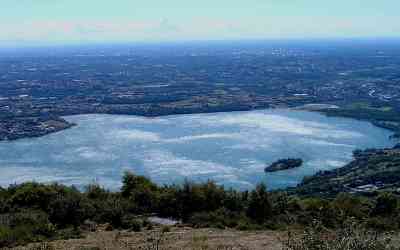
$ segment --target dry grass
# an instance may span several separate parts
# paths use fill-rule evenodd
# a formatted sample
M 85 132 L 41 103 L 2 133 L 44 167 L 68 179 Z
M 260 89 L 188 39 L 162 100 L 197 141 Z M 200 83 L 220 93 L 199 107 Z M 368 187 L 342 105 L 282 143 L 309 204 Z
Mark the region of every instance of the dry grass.
M 165 232 L 160 228 L 154 230 L 141 232 L 113 231 L 109 232 L 103 231 L 88 233 L 84 239 L 79 239 L 60 241 L 56 241 L 48 243 L 32 244 L 24 247 L 12 248 L 15 250 L 161 250 L 168 249 L 175 250 L 182 249 L 205 250 L 245 250 L 250 249 L 259 250 L 277 250 L 282 248 L 279 238 L 279 233 L 271 231 L 249 232 L 243 232 L 232 230 L 202 229 L 182 228 L 171 228 L 171 232 Z
M 110 231 L 100 230 L 96 232 L 88 232 L 84 238 L 80 239 L 63 240 L 45 243 L 32 244 L 22 247 L 13 248 L 13 250 L 187 250 L 280 250 L 284 249 L 289 250 L 339 249 L 343 250 L 348 249 L 370 249 L 375 250 L 383 248 L 374 248 L 376 242 L 372 240 L 369 248 L 365 248 L 365 244 L 355 244 L 354 239 L 360 239 L 360 242 L 369 242 L 364 236 L 350 237 L 348 241 L 339 240 L 337 243 L 350 243 L 343 247 L 336 247 L 344 244 L 328 244 L 329 243 L 336 243 L 329 236 L 320 232 L 313 232 L 310 234 L 305 234 L 300 231 L 295 232 L 294 237 L 288 237 L 288 232 L 266 231 L 244 231 L 212 229 L 195 229 L 187 227 L 172 227 L 170 230 L 160 227 L 153 230 L 147 230 L 140 232 L 116 231 Z M 400 238 L 397 234 L 392 240 L 391 245 L 395 247 L 400 246 Z M 363 245 L 364 247 L 348 247 L 349 244 L 353 246 Z M 314 244 L 319 243 L 319 239 L 327 244 Z M 388 247 L 384 249 L 398 249 Z M 315 247 L 316 245 L 326 247 Z

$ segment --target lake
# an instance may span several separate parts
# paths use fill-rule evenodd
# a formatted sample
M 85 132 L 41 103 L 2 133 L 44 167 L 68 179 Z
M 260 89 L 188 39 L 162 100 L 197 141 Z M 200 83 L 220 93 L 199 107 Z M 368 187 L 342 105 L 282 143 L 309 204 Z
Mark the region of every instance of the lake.
M 310 175 L 320 170 L 327 170 L 340 167 L 352 160 L 352 150 L 358 149 L 392 147 L 395 143 L 389 139 L 390 131 L 376 127 L 369 123 L 345 118 L 327 117 L 319 113 L 283 109 L 271 110 L 169 116 L 156 118 L 114 115 L 82 115 L 65 117 L 68 121 L 76 123 L 75 127 L 47 136 L 0 143 L 0 186 L 34 180 L 41 182 L 57 182 L 82 188 L 88 184 L 96 182 L 107 188 L 114 190 L 120 187 L 122 174 L 127 171 L 146 176 L 160 184 L 182 183 L 185 179 L 203 182 L 211 179 L 220 184 L 242 190 L 253 188 L 257 183 L 264 182 L 271 189 L 294 186 L 300 182 L 304 176 Z M 289 157 L 301 158 L 305 161 L 301 168 L 265 174 L 264 167 L 279 159 Z

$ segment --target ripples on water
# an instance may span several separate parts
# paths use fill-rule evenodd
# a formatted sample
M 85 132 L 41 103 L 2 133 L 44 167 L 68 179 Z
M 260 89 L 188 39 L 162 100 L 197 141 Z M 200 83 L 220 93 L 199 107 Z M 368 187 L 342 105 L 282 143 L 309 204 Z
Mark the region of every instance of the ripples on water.
M 120 186 L 122 173 L 127 170 L 148 176 L 158 183 L 178 183 L 186 179 L 204 181 L 211 179 L 226 186 L 241 189 L 253 188 L 256 183 L 264 182 L 271 188 L 277 188 L 296 185 L 306 175 L 310 175 L 319 170 L 325 170 L 339 167 L 352 160 L 352 151 L 359 148 L 384 147 L 394 146 L 389 139 L 390 132 L 367 123 L 350 119 L 327 117 L 317 113 L 287 110 L 256 111 L 173 116 L 157 118 L 147 118 L 131 116 L 85 115 L 67 117 L 68 120 L 79 125 L 74 128 L 39 138 L 0 143 L 0 185 L 5 186 L 9 184 L 32 180 L 43 182 L 57 181 L 69 185 L 73 184 L 81 187 L 95 181 L 113 190 Z M 265 166 L 279 159 L 288 157 L 303 158 L 304 164 L 301 168 L 266 174 L 262 171 Z

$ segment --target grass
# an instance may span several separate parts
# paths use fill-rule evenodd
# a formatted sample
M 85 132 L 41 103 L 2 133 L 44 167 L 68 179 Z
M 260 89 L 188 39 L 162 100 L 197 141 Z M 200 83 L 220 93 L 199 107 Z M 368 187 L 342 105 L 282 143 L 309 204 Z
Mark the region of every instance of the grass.
M 55 241 L 48 243 L 37 243 L 12 249 L 17 250 L 37 250 L 41 249 L 46 250 L 107 250 L 181 250 L 185 249 L 198 250 L 226 250 L 230 249 L 245 250 L 249 249 L 260 250 L 268 249 L 273 250 L 281 250 L 282 246 L 278 236 L 279 232 L 269 231 L 262 231 L 244 232 L 233 230 L 201 229 L 171 227 L 169 232 L 163 232 L 161 227 L 151 230 L 139 232 L 119 231 L 105 232 L 107 231 L 100 231 L 87 233 L 86 238 L 80 239 Z
M 23 247 L 14 248 L 14 250 L 168 250 L 262 250 L 399 250 L 399 237 L 389 234 L 381 234 L 363 229 L 359 224 L 349 221 L 340 230 L 331 230 L 324 227 L 321 223 L 315 222 L 303 231 L 298 230 L 286 232 L 266 231 L 247 231 L 247 232 L 232 230 L 204 229 L 197 229 L 182 227 L 171 227 L 169 232 L 165 232 L 162 227 L 141 232 L 119 231 L 105 232 L 107 231 L 100 231 L 88 233 L 85 238 L 65 241 L 56 241 L 49 243 L 38 243 Z
M 380 234 L 377 232 L 367 230 L 355 222 L 350 221 L 339 230 L 335 231 L 330 231 L 323 227 L 321 223 L 315 222 L 301 234 L 296 235 L 289 233 L 287 239 L 283 241 L 284 245 L 283 250 L 399 250 L 400 248 L 395 242 L 394 244 L 392 235 L 388 234 Z

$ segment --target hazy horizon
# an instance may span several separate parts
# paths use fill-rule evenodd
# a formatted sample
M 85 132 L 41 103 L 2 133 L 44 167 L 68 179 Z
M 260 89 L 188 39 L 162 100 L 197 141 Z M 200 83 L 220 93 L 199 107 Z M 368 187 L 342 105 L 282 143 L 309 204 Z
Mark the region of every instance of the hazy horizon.
M 194 40 L 186 39 L 188 40 L 150 41 L 131 40 L 123 41 L 89 41 L 85 42 L 75 41 L 51 42 L 41 41 L 8 41 L 10 42 L 0 41 L 0 49 L 19 49 L 52 48 L 62 48 L 99 47 L 119 46 L 123 47 L 125 46 L 129 47 L 144 46 L 148 47 L 159 46 L 176 46 L 176 47 L 188 45 L 237 45 L 262 44 L 266 45 L 293 44 L 297 45 L 302 44 L 306 45 L 311 43 L 324 42 L 327 44 L 341 44 L 374 43 L 378 44 L 383 43 L 383 44 L 396 42 L 400 41 L 400 36 L 394 36 L 390 37 L 343 37 L 325 38 L 321 37 L 305 38 L 254 38 L 232 39 L 212 39 Z
M 266 1 L 250 0 L 246 2 L 235 2 L 223 0 L 216 2 L 205 0 L 201 2 L 172 0 L 167 2 L 154 1 L 138 2 L 126 0 L 120 0 L 116 2 L 87 0 L 83 2 L 76 0 L 39 1 L 27 0 L 17 1 L 5 0 L 2 4 L 2 14 L 0 18 L 0 46 L 27 44 L 44 44 L 48 45 L 104 43 L 194 41 L 223 40 L 292 39 L 361 38 L 385 38 L 398 37 L 400 33 L 400 16 L 396 13 L 400 4 L 395 0 L 373 1 L 350 0 L 352 1 L 339 0 L 334 2 L 324 2 L 313 0 L 299 0 L 295 2 L 270 0 Z

